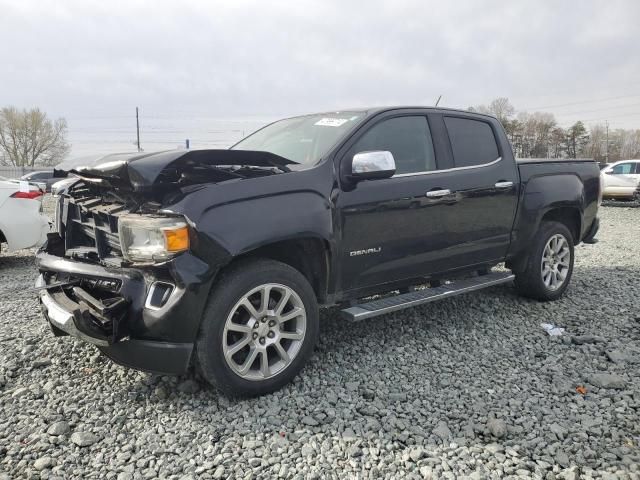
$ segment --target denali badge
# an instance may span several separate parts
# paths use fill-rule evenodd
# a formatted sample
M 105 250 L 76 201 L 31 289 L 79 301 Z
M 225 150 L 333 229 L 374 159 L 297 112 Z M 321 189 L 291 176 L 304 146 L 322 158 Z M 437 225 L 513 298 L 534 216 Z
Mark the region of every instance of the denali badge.
M 374 247 L 366 249 L 351 251 L 350 254 L 351 257 L 365 255 L 382 252 L 381 251 L 381 247 Z

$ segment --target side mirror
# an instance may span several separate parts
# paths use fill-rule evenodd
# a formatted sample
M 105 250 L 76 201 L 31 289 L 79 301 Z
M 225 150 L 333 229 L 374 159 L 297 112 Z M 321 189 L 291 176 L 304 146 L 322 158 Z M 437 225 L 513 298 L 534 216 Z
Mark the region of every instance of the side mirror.
M 351 164 L 351 178 L 355 180 L 361 180 L 391 178 L 394 175 L 396 170 L 395 161 L 391 152 L 387 151 L 368 151 L 358 153 L 354 155 Z
M 613 169 L 607 169 L 603 171 L 603 173 L 608 174 L 609 174 L 609 175 L 613 173 Z

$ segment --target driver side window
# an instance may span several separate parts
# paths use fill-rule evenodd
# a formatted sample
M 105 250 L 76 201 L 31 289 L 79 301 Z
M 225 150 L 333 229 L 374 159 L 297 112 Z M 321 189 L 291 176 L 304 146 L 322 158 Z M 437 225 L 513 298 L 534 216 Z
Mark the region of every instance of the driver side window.
M 366 151 L 390 151 L 393 155 L 396 166 L 396 174 L 419 173 L 436 169 L 435 154 L 428 123 L 425 116 L 404 116 L 384 120 L 370 128 L 356 143 L 351 149 L 350 156 Z

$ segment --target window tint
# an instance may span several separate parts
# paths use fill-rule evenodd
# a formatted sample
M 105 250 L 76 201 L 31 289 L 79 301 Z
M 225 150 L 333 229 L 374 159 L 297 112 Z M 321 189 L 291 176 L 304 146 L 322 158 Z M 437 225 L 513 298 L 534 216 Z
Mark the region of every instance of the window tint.
M 624 163 L 622 164 L 616 165 L 613 169 L 613 174 L 629 174 L 633 173 L 634 168 L 634 164 L 630 163 Z
M 389 151 L 393 154 L 396 166 L 396 174 L 413 173 L 435 170 L 436 166 L 434 149 L 430 132 L 426 117 L 422 116 L 406 116 L 404 117 L 397 117 L 382 121 L 371 128 L 359 139 L 351 150 L 350 157 L 362 151 Z
M 481 121 L 469 119 L 452 117 L 445 117 L 444 119 L 451 144 L 455 166 L 460 167 L 480 165 L 495 161 L 499 156 L 496 140 L 492 129 L 488 123 Z

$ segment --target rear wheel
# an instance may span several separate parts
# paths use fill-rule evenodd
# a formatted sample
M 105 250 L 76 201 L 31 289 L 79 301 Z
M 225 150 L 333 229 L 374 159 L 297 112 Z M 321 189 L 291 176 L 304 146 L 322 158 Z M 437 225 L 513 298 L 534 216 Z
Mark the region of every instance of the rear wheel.
M 197 359 L 202 375 L 212 384 L 229 394 L 257 395 L 274 391 L 292 380 L 310 356 L 317 339 L 318 329 L 318 307 L 314 292 L 304 276 L 288 265 L 270 260 L 253 260 L 239 263 L 223 274 L 213 289 L 204 317 L 197 345 Z
M 524 270 L 516 272 L 516 287 L 519 293 L 524 296 L 544 301 L 556 300 L 564 293 L 571 279 L 574 262 L 574 248 L 572 235 L 564 224 L 553 221 L 541 223 L 540 228 L 533 241 Z

